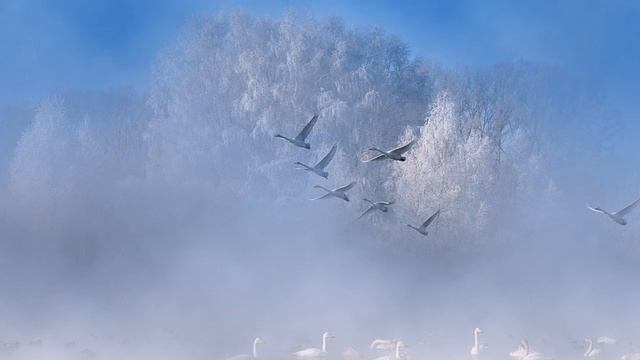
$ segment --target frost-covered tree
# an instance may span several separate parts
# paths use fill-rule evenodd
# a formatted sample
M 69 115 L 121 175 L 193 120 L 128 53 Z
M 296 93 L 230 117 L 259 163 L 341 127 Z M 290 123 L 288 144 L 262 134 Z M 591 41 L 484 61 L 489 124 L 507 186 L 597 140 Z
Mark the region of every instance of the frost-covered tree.
M 80 208 L 95 209 L 94 203 L 125 207 L 133 201 L 128 196 L 154 188 L 153 197 L 158 204 L 165 195 L 179 213 L 200 205 L 215 206 L 229 198 L 274 206 L 316 206 L 306 200 L 312 185 L 340 186 L 354 180 L 358 182 L 347 208 L 357 216 L 361 197 L 398 201 L 391 214 L 368 219 L 387 240 L 408 238 L 397 230 L 398 223 L 420 221 L 438 208 L 443 209 L 433 238 L 473 242 L 483 232 L 499 228 L 496 221 L 515 215 L 522 201 L 547 189 L 552 182 L 545 169 L 554 137 L 561 133 L 556 118 L 576 120 L 586 114 L 576 105 L 566 106 L 566 97 L 558 96 L 556 72 L 526 63 L 502 64 L 486 69 L 451 70 L 413 57 L 405 43 L 378 29 L 352 29 L 336 19 L 319 20 L 289 14 L 271 21 L 240 14 L 204 16 L 191 21 L 176 43 L 161 53 L 153 70 L 150 93 L 143 97 L 127 91 L 65 94 L 64 99 L 44 101 L 16 149 L 10 171 L 10 191 L 23 202 L 43 202 L 43 210 L 63 197 Z M 362 163 L 369 147 L 391 148 L 417 139 L 405 162 Z M 339 150 L 329 168 L 329 181 L 293 169 L 293 161 L 314 162 L 335 143 Z M 311 151 L 302 150 L 272 137 L 277 133 L 295 135 L 314 113 L 320 117 L 310 137 Z M 170 199 L 183 198 L 182 208 Z

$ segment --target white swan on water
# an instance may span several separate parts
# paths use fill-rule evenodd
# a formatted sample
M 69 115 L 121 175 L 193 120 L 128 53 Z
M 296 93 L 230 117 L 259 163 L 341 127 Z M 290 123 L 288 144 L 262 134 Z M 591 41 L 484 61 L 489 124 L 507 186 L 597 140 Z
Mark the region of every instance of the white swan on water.
M 527 352 L 526 347 L 528 345 L 525 345 L 526 340 L 522 340 L 518 346 L 519 347 L 515 350 L 509 353 L 509 356 L 516 359 L 520 359 L 521 357 L 525 356 Z
M 366 162 L 378 161 L 388 159 L 398 161 L 405 161 L 407 158 L 401 155 L 408 151 L 415 144 L 415 139 L 407 144 L 398 148 L 394 149 L 390 151 L 384 151 L 377 148 L 373 147 L 368 150 L 375 151 L 381 153 L 381 154 L 373 158 L 363 161 Z
M 598 358 L 601 354 L 602 353 L 602 349 L 598 348 L 595 347 L 594 344 L 593 340 L 590 338 L 588 338 L 584 340 L 587 344 L 587 349 L 583 355 L 584 357 L 592 359 Z
M 397 341 L 399 340 L 392 339 L 394 340 L 382 339 L 376 339 L 370 344 L 370 349 L 375 350 L 390 350 L 395 349 Z
M 621 225 L 627 225 L 627 220 L 623 218 L 636 207 L 640 202 L 640 198 L 626 207 L 616 212 L 611 213 L 603 209 L 598 207 L 593 207 L 587 204 L 587 208 L 595 212 L 601 213 L 606 215 L 612 220 L 617 223 Z
M 328 178 L 328 173 L 325 169 L 332 160 L 336 152 L 337 147 L 338 146 L 334 144 L 328 153 L 314 166 L 310 166 L 300 162 L 295 162 L 294 164 L 299 166 L 298 169 L 306 170 L 315 173 L 315 174 L 324 178 Z
M 470 351 L 470 355 L 473 357 L 478 357 L 482 351 L 486 349 L 488 347 L 484 344 L 481 344 L 479 340 L 479 335 L 480 335 L 484 332 L 479 328 L 475 328 L 474 331 L 474 344 Z
M 552 358 L 544 355 L 540 353 L 530 350 L 528 342 L 526 340 L 522 340 L 521 343 L 521 350 L 520 357 L 517 358 L 520 360 L 552 360 Z M 509 354 L 512 356 L 513 352 Z
M 293 354 L 297 359 L 316 359 L 325 357 L 327 354 L 327 339 L 335 337 L 327 332 L 322 334 L 322 345 L 321 349 L 315 348 L 309 348 L 298 351 Z
M 266 342 L 262 339 L 260 337 L 256 337 L 253 343 L 253 348 L 252 353 L 251 355 L 247 354 L 242 354 L 231 357 L 226 359 L 227 360 L 240 360 L 257 359 L 258 357 L 258 350 L 257 352 L 258 345 L 262 344 L 266 344 Z
M 296 146 L 307 149 L 311 148 L 310 144 L 306 142 L 306 139 L 310 133 L 318 119 L 318 115 L 314 115 L 311 120 L 310 120 L 296 137 L 292 139 L 279 134 L 274 135 L 277 138 L 281 138 L 291 143 Z
M 403 350 L 408 347 L 405 343 L 401 341 L 397 341 L 396 343 L 395 341 L 395 349 L 394 353 L 376 358 L 375 360 L 398 360 L 404 358 Z

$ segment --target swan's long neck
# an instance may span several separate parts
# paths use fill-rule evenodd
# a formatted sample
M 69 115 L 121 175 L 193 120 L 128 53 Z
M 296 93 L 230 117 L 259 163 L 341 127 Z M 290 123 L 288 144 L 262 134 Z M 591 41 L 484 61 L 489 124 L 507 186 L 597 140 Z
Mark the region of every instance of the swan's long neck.
M 258 340 L 256 339 L 253 344 L 253 358 L 258 358 L 258 354 L 257 350 L 258 344 Z
M 478 331 L 474 331 L 474 346 L 475 348 L 479 348 L 479 333 Z
M 524 352 L 523 358 L 526 357 L 529 353 L 529 346 L 527 341 L 522 341 L 522 345 Z
M 397 342 L 396 344 L 395 359 L 400 359 L 401 356 L 400 351 L 401 353 L 401 342 Z
M 327 335 L 325 333 L 322 338 L 322 351 L 323 353 L 326 352 Z
M 584 352 L 584 356 L 588 356 L 593 350 L 593 341 L 591 339 L 587 339 L 588 347 L 585 353 Z

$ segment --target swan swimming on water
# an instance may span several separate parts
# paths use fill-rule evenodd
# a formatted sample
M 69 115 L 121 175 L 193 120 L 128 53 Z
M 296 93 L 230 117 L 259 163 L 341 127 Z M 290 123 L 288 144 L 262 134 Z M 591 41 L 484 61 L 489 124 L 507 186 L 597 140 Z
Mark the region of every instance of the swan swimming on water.
M 601 354 L 602 353 L 602 349 L 598 348 L 595 347 L 594 344 L 593 340 L 590 338 L 588 338 L 584 340 L 587 344 L 587 349 L 583 355 L 584 357 L 592 359 L 598 358 Z
M 519 350 L 521 349 L 519 360 L 552 360 L 552 358 L 547 356 L 545 356 L 540 353 L 533 351 L 530 350 L 528 342 L 526 340 L 522 340 L 520 345 Z M 510 355 L 510 356 L 515 353 L 513 351 Z
M 438 216 L 440 214 L 440 210 L 438 210 L 425 221 L 420 227 L 416 227 L 410 224 L 405 225 L 415 230 L 421 234 L 425 236 L 427 236 L 428 235 L 427 228 Z
M 332 190 L 331 190 L 319 185 L 314 186 L 314 188 L 318 188 L 323 190 L 327 192 L 326 194 L 317 198 L 309 199 L 313 201 L 315 200 L 326 199 L 332 197 L 338 198 L 343 200 L 349 202 L 350 200 L 346 194 L 346 191 L 350 190 L 357 183 L 354 181 L 349 184 Z
M 403 350 L 408 347 L 407 345 L 403 342 L 399 340 L 395 342 L 395 349 L 394 353 L 376 358 L 375 360 L 398 360 L 404 358 Z
M 520 359 L 527 354 L 527 349 L 528 344 L 526 345 L 525 346 L 526 340 L 522 340 L 519 345 L 517 349 L 509 353 L 509 356 L 516 359 Z
M 247 354 L 242 354 L 231 357 L 225 360 L 242 360 L 257 359 L 258 357 L 258 353 L 257 351 L 258 345 L 262 344 L 266 344 L 266 342 L 262 339 L 260 337 L 256 337 L 253 343 L 253 348 L 252 353 L 251 355 Z
M 299 166 L 299 169 L 310 171 L 324 178 L 328 178 L 328 172 L 324 170 L 326 167 L 332 160 L 336 152 L 337 145 L 333 145 L 329 152 L 314 166 L 309 166 L 300 162 L 295 162 L 294 164 Z
M 316 359 L 326 357 L 327 353 L 327 339 L 335 337 L 327 332 L 322 334 L 322 345 L 321 349 L 315 348 L 309 348 L 295 352 L 293 355 L 299 359 Z
M 640 198 L 626 207 L 616 212 L 610 213 L 604 209 L 597 207 L 593 207 L 587 204 L 587 208 L 595 212 L 601 213 L 606 215 L 615 222 L 621 225 L 627 225 L 627 220 L 623 218 L 636 207 L 640 202 Z
M 470 351 L 470 355 L 473 357 L 478 357 L 482 351 L 486 349 L 488 347 L 484 344 L 481 344 L 479 340 L 479 335 L 480 335 L 484 332 L 479 328 L 475 328 L 474 331 L 474 344 Z
M 384 201 L 374 202 L 365 198 L 363 201 L 370 203 L 370 207 L 361 214 L 357 219 L 359 219 L 372 212 L 377 210 L 383 212 L 388 212 L 389 208 L 389 206 L 393 204 L 395 202 L 391 201 L 392 202 Z
M 281 138 L 288 141 L 294 145 L 306 149 L 310 149 L 310 144 L 306 142 L 306 139 L 310 133 L 318 119 L 318 115 L 316 113 L 312 118 L 295 138 L 292 139 L 279 134 L 274 135 L 277 138 Z
M 387 159 L 399 161 L 405 161 L 407 158 L 401 155 L 408 151 L 414 144 L 416 140 L 413 140 L 407 144 L 395 149 L 388 151 L 384 151 L 377 148 L 373 147 L 368 150 L 375 151 L 381 153 L 381 154 L 373 158 L 363 161 L 365 162 L 369 162 L 383 160 Z
M 396 345 L 396 344 L 398 340 L 376 339 L 370 344 L 370 349 L 375 350 L 390 350 L 395 349 Z

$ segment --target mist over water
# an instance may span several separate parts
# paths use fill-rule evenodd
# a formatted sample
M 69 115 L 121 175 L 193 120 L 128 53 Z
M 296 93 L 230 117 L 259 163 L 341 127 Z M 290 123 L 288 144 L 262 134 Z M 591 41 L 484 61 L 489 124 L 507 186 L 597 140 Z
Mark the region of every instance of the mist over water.
M 502 359 L 525 337 L 538 350 L 556 358 L 581 358 L 585 337 L 612 336 L 620 341 L 603 355 L 616 358 L 634 348 L 640 333 L 636 320 L 639 214 L 630 213 L 626 228 L 584 209 L 586 201 L 616 211 L 639 196 L 638 173 L 616 174 L 627 166 L 616 156 L 614 139 L 626 130 L 601 103 L 599 94 L 589 93 L 557 69 L 525 62 L 496 65 L 488 69 L 450 69 L 413 56 L 405 43 L 379 29 L 355 29 L 337 19 L 319 19 L 287 13 L 274 21 L 236 13 L 193 18 L 176 41 L 159 54 L 148 94 L 121 88 L 96 92 L 69 91 L 52 94 L 34 107 L 9 107 L 0 114 L 0 210 L 1 250 L 0 341 L 21 341 L 20 351 L 4 350 L 4 357 L 65 359 L 69 356 L 107 358 L 222 358 L 249 351 L 256 335 L 267 340 L 260 353 L 265 358 L 287 358 L 302 346 L 319 346 L 323 331 L 337 335 L 329 345 L 330 358 L 352 345 L 366 357 L 377 357 L 367 347 L 374 338 L 404 339 L 411 358 L 469 358 L 475 326 L 483 329 L 487 358 Z M 392 149 L 413 139 L 417 142 L 403 163 L 363 163 L 371 146 Z M 327 180 L 294 168 L 293 161 L 316 163 L 334 143 L 339 147 Z M 314 113 L 319 115 L 308 152 L 273 137 L 277 132 L 293 137 Z M 313 184 L 336 188 L 357 180 L 348 203 L 336 199 L 307 201 L 319 194 Z M 396 201 L 390 212 L 355 220 L 365 208 L 362 198 Z M 404 225 L 420 223 L 439 208 L 442 214 L 424 238 Z M 40 338 L 44 345 L 28 347 L 28 340 Z

